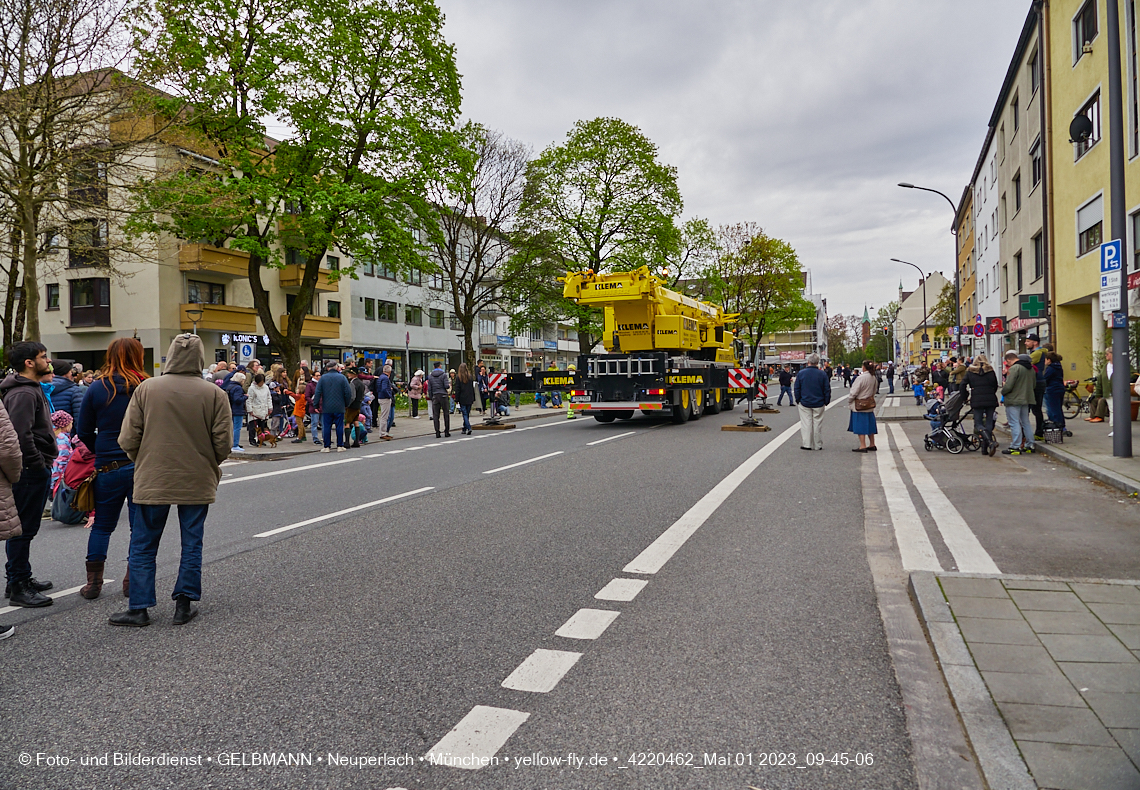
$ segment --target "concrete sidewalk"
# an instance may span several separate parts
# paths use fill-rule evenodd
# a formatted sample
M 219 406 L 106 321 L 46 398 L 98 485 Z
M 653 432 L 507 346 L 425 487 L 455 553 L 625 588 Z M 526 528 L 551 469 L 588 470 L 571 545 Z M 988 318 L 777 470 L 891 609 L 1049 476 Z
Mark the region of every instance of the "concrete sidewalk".
M 989 786 L 1022 790 L 1134 790 L 1140 786 L 1140 581 L 1076 581 L 1012 577 L 994 578 L 922 572 L 911 574 L 911 592 Z
M 883 396 L 876 411 L 876 418 L 880 421 L 910 421 L 923 420 L 930 405 L 917 405 L 914 396 L 896 391 L 896 394 Z
M 232 460 L 274 460 L 318 452 L 322 448 L 313 442 L 312 434 L 307 427 L 305 442 L 294 444 L 292 439 L 280 439 L 276 447 L 251 447 L 244 442 L 245 452 L 230 454 Z M 410 417 L 407 408 L 397 414 L 391 433 L 394 441 L 434 435 L 433 421 L 428 415 L 426 408 L 421 408 L 418 420 Z M 510 407 L 510 416 L 503 419 L 504 423 L 554 416 L 566 417 L 566 408 L 540 408 L 534 404 L 525 404 L 518 408 Z M 458 433 L 462 426 L 462 415 L 457 411 L 450 415 L 452 433 Z M 470 419 L 472 426 L 482 423 L 486 416 L 473 409 Z M 368 436 L 369 444 L 380 443 L 378 430 L 373 429 Z M 441 416 L 441 431 L 444 423 Z
M 1067 421 L 1066 427 L 1074 434 L 1059 444 L 1050 444 L 1040 441 L 1036 442 L 1037 450 L 1079 470 L 1093 478 L 1131 494 L 1140 494 L 1140 457 L 1118 458 L 1113 456 L 1113 438 L 1108 434 L 1115 429 L 1106 423 L 1088 423 L 1081 417 Z M 1133 451 L 1140 455 L 1140 422 L 1129 422 L 1127 428 L 1132 431 Z M 999 431 L 1008 435 L 1004 410 L 999 408 L 997 421 Z

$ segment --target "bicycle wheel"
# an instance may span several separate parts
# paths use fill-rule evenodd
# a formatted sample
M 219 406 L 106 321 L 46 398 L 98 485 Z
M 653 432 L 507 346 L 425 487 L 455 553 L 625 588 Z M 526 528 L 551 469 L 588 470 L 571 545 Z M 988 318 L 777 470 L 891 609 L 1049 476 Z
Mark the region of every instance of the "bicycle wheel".
M 967 450 L 971 452 L 977 451 L 981 449 L 982 445 L 981 437 L 977 434 L 971 433 L 965 435 L 964 443 Z
M 1062 410 L 1065 417 L 1069 419 L 1073 419 L 1077 417 L 1082 410 L 1082 399 L 1074 393 L 1070 391 L 1066 391 L 1063 401 Z
M 963 450 L 965 446 L 961 437 L 955 434 L 951 434 L 946 440 L 945 449 L 952 454 L 960 454 Z

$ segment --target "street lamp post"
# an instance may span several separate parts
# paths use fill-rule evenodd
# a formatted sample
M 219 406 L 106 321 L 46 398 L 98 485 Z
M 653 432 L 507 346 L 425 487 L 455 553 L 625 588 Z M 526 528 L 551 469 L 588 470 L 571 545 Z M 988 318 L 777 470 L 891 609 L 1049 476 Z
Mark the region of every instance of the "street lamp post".
M 186 315 L 192 322 L 193 327 L 192 332 L 195 336 L 197 333 L 196 325 L 202 318 L 205 312 L 200 309 L 193 309 L 186 309 Z
M 923 298 L 923 310 L 924 314 L 922 322 L 923 333 L 921 337 L 923 362 L 926 363 L 928 350 L 924 345 L 929 342 L 929 337 L 927 333 L 927 319 L 929 314 L 927 308 L 926 294 L 927 288 L 927 276 L 920 267 L 910 262 L 899 259 L 891 259 L 892 262 L 902 263 L 913 267 L 919 272 Z
M 959 269 L 957 244 L 955 244 L 954 274 L 955 272 L 954 283 L 955 290 L 954 313 L 955 319 L 954 336 L 958 336 L 961 324 L 959 312 Z M 940 191 L 915 185 L 907 182 L 899 182 L 899 187 L 930 192 L 942 196 L 948 203 L 953 211 L 955 224 L 957 219 L 958 209 L 951 198 Z M 951 231 L 956 240 L 957 229 L 955 225 L 952 225 Z

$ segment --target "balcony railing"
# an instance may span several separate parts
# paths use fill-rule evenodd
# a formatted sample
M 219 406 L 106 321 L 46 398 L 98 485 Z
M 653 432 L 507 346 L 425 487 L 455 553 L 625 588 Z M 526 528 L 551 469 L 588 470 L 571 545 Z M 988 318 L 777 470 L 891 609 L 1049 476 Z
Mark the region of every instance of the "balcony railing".
M 215 274 L 236 278 L 248 278 L 249 253 L 201 243 L 181 243 L 179 251 L 179 269 L 184 272 L 205 271 Z
M 341 319 L 309 315 L 304 318 L 301 333 L 302 338 L 321 339 L 336 339 L 340 337 Z M 289 322 L 289 314 L 280 316 L 280 330 L 283 334 L 288 332 Z
M 305 268 L 298 264 L 289 264 L 279 270 L 279 284 L 281 288 L 297 288 L 301 286 Z M 339 290 L 339 285 L 331 279 L 332 269 L 321 267 L 314 287 L 316 292 L 335 292 Z
M 212 304 L 181 304 L 180 309 L 180 328 L 185 331 L 190 331 L 195 324 L 186 313 L 190 310 L 200 310 L 202 314 L 196 325 L 199 330 L 211 330 L 234 333 L 249 334 L 257 334 L 257 312 L 255 308 Z

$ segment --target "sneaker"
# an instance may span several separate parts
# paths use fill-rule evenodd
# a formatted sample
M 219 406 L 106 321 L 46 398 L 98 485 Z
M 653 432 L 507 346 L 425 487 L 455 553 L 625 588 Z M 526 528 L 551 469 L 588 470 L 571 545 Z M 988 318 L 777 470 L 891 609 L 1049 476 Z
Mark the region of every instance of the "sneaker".
M 1006 455 L 1017 456 L 1021 455 L 1022 451 L 1018 449 L 1010 448 L 1006 448 L 1008 449 L 1002 450 L 1002 454 Z
M 1044 441 L 1045 438 L 1044 435 L 1039 435 L 1035 434 L 1034 437 L 1035 441 Z
M 1031 445 L 1022 448 L 1021 453 L 1024 454 L 1031 454 L 1035 453 L 1035 446 Z
M 1066 430 L 1063 431 L 1063 435 L 1066 437 L 1072 437 L 1073 435 L 1072 431 L 1066 429 Z
M 337 452 L 344 452 L 349 448 L 347 448 L 343 446 L 339 446 L 337 449 Z
M 8 626 L 5 628 L 0 625 L 0 640 L 5 639 L 13 635 L 15 630 L 14 626 Z
M 996 453 L 998 445 L 994 442 L 989 444 L 986 452 L 990 457 L 994 457 Z
M 330 448 L 328 447 L 323 447 L 320 451 L 320 453 L 328 453 L 330 452 Z
M 245 451 L 243 447 L 239 446 L 235 446 L 231 448 L 231 452 L 243 452 Z
M 300 443 L 303 443 L 304 439 L 294 439 L 290 442 L 296 444 Z

